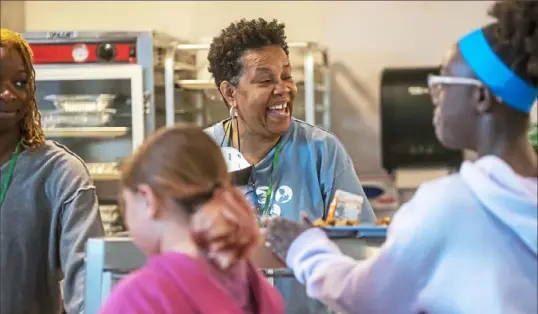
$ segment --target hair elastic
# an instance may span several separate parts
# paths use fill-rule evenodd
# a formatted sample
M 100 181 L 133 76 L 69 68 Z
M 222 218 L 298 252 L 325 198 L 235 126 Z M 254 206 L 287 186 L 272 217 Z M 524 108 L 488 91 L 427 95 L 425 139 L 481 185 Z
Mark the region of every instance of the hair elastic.
M 211 199 L 214 195 L 217 190 L 224 186 L 219 182 L 215 182 L 209 191 L 203 192 L 199 194 L 186 198 L 176 199 L 177 203 L 183 206 L 192 213 L 196 210 L 197 207 L 203 204 Z
M 486 39 L 482 29 L 480 28 L 466 35 L 459 40 L 459 48 L 463 57 L 477 76 L 492 92 L 496 96 L 500 98 L 507 105 L 517 110 L 529 113 L 537 97 L 537 89 L 526 82 L 521 78 L 507 66 L 503 63 L 490 46 Z
M 223 186 L 220 182 L 216 182 L 216 184 L 215 182 L 211 191 L 212 194 L 214 194 L 216 190 L 217 190 L 223 187 Z

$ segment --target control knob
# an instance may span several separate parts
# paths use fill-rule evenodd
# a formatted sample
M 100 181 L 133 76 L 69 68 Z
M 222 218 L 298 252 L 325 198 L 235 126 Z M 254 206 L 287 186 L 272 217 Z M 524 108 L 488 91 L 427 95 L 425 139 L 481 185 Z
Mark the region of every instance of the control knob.
M 99 60 L 106 61 L 111 61 L 115 58 L 116 54 L 116 51 L 115 46 L 109 43 L 102 43 L 104 44 L 100 44 L 97 48 L 97 56 Z

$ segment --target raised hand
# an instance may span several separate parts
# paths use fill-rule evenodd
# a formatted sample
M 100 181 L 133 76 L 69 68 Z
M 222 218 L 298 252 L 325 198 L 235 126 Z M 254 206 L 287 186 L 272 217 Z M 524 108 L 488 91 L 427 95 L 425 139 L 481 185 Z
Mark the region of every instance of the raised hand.
M 302 219 L 302 223 L 297 223 L 280 217 L 265 219 L 265 229 L 264 233 L 265 237 L 265 245 L 269 248 L 285 262 L 287 253 L 293 241 L 301 234 L 312 227 L 312 226 L 305 212 L 301 213 Z

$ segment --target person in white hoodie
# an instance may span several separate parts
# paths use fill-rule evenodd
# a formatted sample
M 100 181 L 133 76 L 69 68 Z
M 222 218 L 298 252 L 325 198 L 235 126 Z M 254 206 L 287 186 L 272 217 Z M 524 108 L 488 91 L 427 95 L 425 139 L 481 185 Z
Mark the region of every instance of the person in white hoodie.
M 450 51 L 442 66 L 441 75 L 431 76 L 429 82 L 435 109 L 434 123 L 437 137 L 445 146 L 456 149 L 472 149 L 480 155 L 479 160 L 464 162 L 459 172 L 422 185 L 411 200 L 402 207 L 394 217 L 385 242 L 376 256 L 360 262 L 342 254 L 321 229 L 289 221 L 279 217 L 267 221 L 266 244 L 292 268 L 297 279 L 306 286 L 307 294 L 326 303 L 333 309 L 342 313 L 390 314 L 397 313 L 460 314 L 525 314 L 538 313 L 537 298 L 537 206 L 538 174 L 537 157 L 526 137 L 531 107 L 537 96 L 538 63 L 538 2 L 534 1 L 496 2 L 489 13 L 497 22 L 466 34 Z

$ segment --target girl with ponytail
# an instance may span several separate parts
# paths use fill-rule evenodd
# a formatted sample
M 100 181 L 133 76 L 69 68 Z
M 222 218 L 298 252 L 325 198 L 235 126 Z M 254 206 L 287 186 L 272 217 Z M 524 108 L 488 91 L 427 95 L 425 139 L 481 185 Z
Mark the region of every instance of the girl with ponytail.
M 130 275 L 117 285 L 103 307 L 101 313 L 223 313 L 261 313 L 274 314 L 283 313 L 283 304 L 279 294 L 249 260 L 250 254 L 259 245 L 260 235 L 256 222 L 254 210 L 238 189 L 232 186 L 224 159 L 217 144 L 199 128 L 179 125 L 172 128 L 159 130 L 141 146 L 122 167 L 122 209 L 126 223 L 135 244 L 149 259 L 144 267 Z

